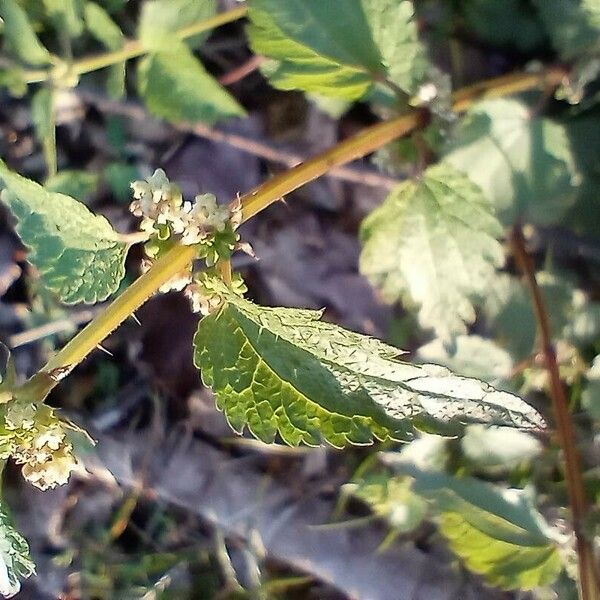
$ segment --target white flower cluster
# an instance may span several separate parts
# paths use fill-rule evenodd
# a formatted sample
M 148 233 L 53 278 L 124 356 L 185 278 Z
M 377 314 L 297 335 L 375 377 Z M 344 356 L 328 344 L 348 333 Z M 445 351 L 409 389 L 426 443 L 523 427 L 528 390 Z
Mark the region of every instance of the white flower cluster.
M 134 215 L 142 217 L 141 229 L 151 235 L 146 247 L 146 253 L 149 258 L 143 260 L 142 268 L 146 272 L 151 266 L 154 259 L 167 250 L 176 242 L 186 245 L 199 245 L 198 257 L 205 259 L 207 266 L 212 266 L 224 254 L 229 255 L 235 248 L 239 237 L 234 232 L 241 222 L 241 203 L 239 199 L 227 206 L 220 206 L 213 194 L 204 194 L 196 196 L 194 202 L 184 201 L 180 190 L 171 183 L 162 169 L 157 169 L 151 177 L 144 181 L 136 181 L 131 184 L 134 199 L 130 206 L 130 210 Z M 186 295 L 191 298 L 194 309 L 200 307 L 191 265 L 160 287 L 161 292 L 186 290 Z
M 6 459 L 12 456 L 16 462 L 23 465 L 22 473 L 27 480 L 42 490 L 50 489 L 67 482 L 70 474 L 78 465 L 71 442 L 67 439 L 65 431 L 51 407 L 26 402 L 12 401 L 7 405 L 0 440 L 0 459 Z
M 222 232 L 231 220 L 232 212 L 229 206 L 219 206 L 214 195 L 206 194 L 196 196 L 194 203 L 183 201 L 181 193 L 177 187 L 170 183 L 163 169 L 157 169 L 151 177 L 144 181 L 136 181 L 131 184 L 134 199 L 129 208 L 134 215 L 143 217 L 142 229 L 151 232 L 156 229 L 156 225 L 167 225 L 173 233 L 180 236 L 179 242 L 186 245 L 193 245 L 201 243 L 214 232 Z

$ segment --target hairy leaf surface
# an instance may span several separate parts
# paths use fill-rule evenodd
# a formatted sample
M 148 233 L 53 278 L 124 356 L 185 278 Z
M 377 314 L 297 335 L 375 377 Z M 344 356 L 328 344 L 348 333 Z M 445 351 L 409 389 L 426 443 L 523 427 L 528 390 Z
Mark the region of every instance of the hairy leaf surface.
M 481 102 L 475 105 L 460 123 L 449 145 L 446 160 L 465 173 L 477 184 L 494 204 L 500 218 L 506 225 L 511 225 L 518 219 L 539 224 L 552 224 L 559 220 L 574 200 L 577 190 L 578 176 L 570 149 L 570 145 L 564 127 L 550 120 L 532 116 L 529 107 L 515 99 L 495 99 Z
M 44 65 L 50 63 L 50 54 L 46 48 L 42 45 L 33 28 L 24 9 L 19 4 L 16 0 L 0 0 L 0 14 L 5 24 L 3 32 L 10 47 L 17 57 L 29 64 L 34 65 Z
M 489 584 L 503 588 L 527 590 L 553 583 L 562 569 L 562 562 L 551 531 L 533 505 L 530 496 L 526 491 L 514 489 L 502 489 L 472 478 L 457 478 L 445 474 L 421 471 L 415 468 L 405 467 L 405 472 L 415 477 L 414 492 L 432 501 L 439 516 L 440 531 L 453 551 L 463 560 L 468 568 L 482 575 Z
M 466 331 L 465 323 L 471 323 L 475 317 L 473 301 L 484 295 L 497 266 L 501 265 L 503 260 L 502 248 L 497 239 L 502 233 L 502 228 L 492 213 L 491 205 L 478 188 L 465 176 L 446 164 L 441 164 L 428 169 L 420 180 L 403 183 L 393 190 L 384 203 L 367 217 L 360 228 L 363 247 L 360 262 L 360 269 L 390 302 L 401 300 L 406 306 L 419 306 L 419 323 L 426 328 L 433 328 L 439 337 L 445 338 Z
M 184 44 L 171 40 L 171 51 L 151 54 L 139 62 L 138 81 L 139 91 L 151 112 L 157 116 L 173 122 L 198 121 L 213 124 L 220 119 L 243 116 L 245 111 L 237 102 L 205 69 Z
M 400 351 L 377 340 L 351 332 L 320 320 L 321 312 L 305 310 L 260 307 L 247 301 L 231 297 L 218 312 L 201 320 L 194 342 L 196 366 L 201 369 L 203 381 L 216 392 L 218 408 L 224 411 L 233 429 L 240 431 L 247 425 L 254 435 L 265 441 L 272 442 L 277 432 L 291 445 L 305 443 L 313 445 L 325 440 L 338 448 L 348 443 L 365 444 L 376 438 L 410 439 L 414 425 L 434 430 L 447 430 L 465 422 L 497 423 L 526 428 L 543 428 L 543 421 L 534 409 L 513 395 L 497 391 L 480 381 L 455 376 L 445 368 L 433 365 L 417 366 L 395 360 Z
M 68 196 L 48 191 L 36 183 L 10 171 L 4 163 L 0 162 L 0 178 L 3 182 L 2 200 L 8 205 L 17 220 L 17 231 L 23 242 L 31 250 L 28 259 L 39 271 L 47 288 L 57 293 L 64 303 L 93 303 L 103 300 L 116 291 L 125 273 L 124 263 L 128 247 L 104 217 L 92 214 L 83 204 Z
M 414 92 L 429 66 L 422 46 L 418 40 L 416 26 L 413 20 L 413 5 L 407 0 L 347 0 L 342 11 L 333 3 L 316 0 L 251 0 L 249 36 L 254 51 L 271 59 L 264 69 L 272 84 L 282 89 L 296 89 L 351 100 L 364 96 L 374 83 L 386 78 L 408 93 Z

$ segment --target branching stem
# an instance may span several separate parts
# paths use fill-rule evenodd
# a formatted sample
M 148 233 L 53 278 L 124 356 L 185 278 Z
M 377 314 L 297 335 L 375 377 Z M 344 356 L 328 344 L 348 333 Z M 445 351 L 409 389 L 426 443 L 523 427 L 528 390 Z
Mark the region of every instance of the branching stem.
M 71 66 L 72 73 L 79 75 L 91 72 L 144 55 L 149 51 L 140 40 L 129 40 L 118 50 L 82 58 L 73 62 Z M 193 23 L 174 32 L 174 36 L 180 40 L 184 40 L 195 35 L 208 31 L 217 27 L 243 18 L 247 13 L 247 7 L 244 5 L 237 8 L 217 14 L 209 18 Z M 49 80 L 52 76 L 52 70 L 26 71 L 24 80 L 28 83 L 36 83 Z
M 193 260 L 195 252 L 192 246 L 176 246 L 137 280 L 102 313 L 91 322 L 59 351 L 25 386 L 27 393 L 41 401 L 57 384 L 60 378 L 48 376 L 54 372 L 70 371 L 91 352 L 113 331 L 166 282 Z M 364 156 L 392 141 L 426 125 L 429 121 L 429 112 L 425 109 L 415 109 L 414 111 L 368 128 L 328 150 L 278 175 L 242 196 L 242 213 L 244 222 L 293 191 L 326 173 L 333 168 Z M 550 68 L 534 76 L 530 74 L 515 74 L 491 80 L 458 92 L 454 95 L 456 111 L 462 111 L 482 96 L 507 94 L 559 84 L 566 75 L 562 69 Z
M 575 432 L 564 387 L 560 377 L 546 305 L 536 278 L 533 262 L 527 251 L 521 225 L 516 225 L 513 229 L 511 238 L 515 259 L 527 282 L 531 296 L 537 325 L 539 342 L 549 376 L 557 438 L 564 456 L 565 468 L 565 475 L 579 562 L 579 594 L 581 600 L 598 600 L 600 596 L 600 588 L 598 584 L 598 576 L 592 547 L 582 531 L 583 522 L 587 512 L 587 502 Z

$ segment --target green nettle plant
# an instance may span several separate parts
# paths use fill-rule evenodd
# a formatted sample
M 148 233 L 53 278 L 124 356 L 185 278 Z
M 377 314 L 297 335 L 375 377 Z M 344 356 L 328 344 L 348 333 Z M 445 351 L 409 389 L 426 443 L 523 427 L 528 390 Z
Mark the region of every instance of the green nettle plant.
M 0 82 L 14 96 L 31 95 L 32 118 L 45 156 L 48 178 L 43 186 L 0 164 L 1 198 L 16 220 L 16 229 L 44 286 L 66 304 L 104 302 L 121 288 L 128 250 L 135 243 L 144 243 L 142 274 L 26 382 L 15 373 L 8 351 L 3 353 L 0 393 L 0 458 L 22 465 L 23 478 L 43 491 L 65 483 L 79 464 L 73 441 L 85 434 L 44 403 L 52 389 L 156 292 L 183 291 L 201 317 L 194 340 L 194 362 L 234 431 L 247 429 L 263 442 L 335 446 L 391 440 L 378 464 L 360 472 L 347 488 L 389 523 L 392 536 L 411 532 L 430 517 L 462 564 L 496 587 L 534 591 L 541 597 L 568 598 L 577 589 L 581 600 L 600 599 L 595 556 L 597 474 L 585 471 L 578 446 L 586 448 L 599 412 L 600 306 L 553 266 L 550 252 L 540 272 L 528 249 L 531 237 L 558 223 L 583 232 L 597 210 L 598 140 L 587 140 L 596 126 L 594 82 L 600 69 L 600 1 L 536 0 L 527 3 L 460 0 L 443 5 L 448 20 L 459 14 L 465 26 L 493 44 L 511 43 L 513 32 L 524 51 L 547 41 L 561 63 L 540 64 L 451 92 L 451 78 L 431 61 L 437 32 L 421 36 L 413 3 L 407 0 L 250 0 L 231 11 L 217 14 L 214 0 L 149 0 L 143 3 L 136 31 L 126 38 L 117 22 L 125 1 L 0 1 L 4 43 Z M 111 99 L 124 96 L 126 64 L 136 58 L 135 80 L 139 97 L 153 115 L 175 123 L 243 117 L 244 109 L 205 69 L 194 53 L 212 28 L 246 17 L 249 46 L 262 58 L 261 70 L 274 88 L 301 91 L 327 110 L 361 100 L 382 118 L 380 122 L 233 200 L 207 194 L 188 200 L 160 168 L 145 180 L 133 182 L 130 210 L 140 221 L 140 233 L 123 235 L 75 198 L 56 191 L 90 183 L 81 172 L 56 173 L 55 99 L 87 78 L 104 84 Z M 412 151 L 417 166 L 362 223 L 360 269 L 387 301 L 403 303 L 415 327 L 432 335 L 414 363 L 403 360 L 399 349 L 324 321 L 317 311 L 259 306 L 244 297 L 246 286 L 230 262 L 235 251 L 252 252 L 239 227 L 291 192 L 338 166 L 377 151 L 377 163 L 399 178 Z M 34 570 L 24 538 L 12 527 L 4 502 L 0 508 L 0 592 L 11 596 Z M 572 412 L 583 408 L 586 427 L 575 428 Z M 518 396 L 537 392 L 537 410 Z

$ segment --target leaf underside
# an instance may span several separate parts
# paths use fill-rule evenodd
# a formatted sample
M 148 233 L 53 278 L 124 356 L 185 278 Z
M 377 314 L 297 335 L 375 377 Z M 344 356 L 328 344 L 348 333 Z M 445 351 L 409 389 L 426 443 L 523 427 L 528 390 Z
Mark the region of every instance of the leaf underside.
M 260 307 L 250 302 L 232 297 L 218 312 L 201 320 L 194 341 L 196 366 L 201 370 L 204 383 L 215 391 L 218 406 L 225 414 L 234 430 L 241 432 L 245 426 L 262 441 L 272 442 L 278 432 L 289 445 L 328 443 L 337 447 L 351 444 L 368 444 L 375 438 L 405 440 L 412 439 L 415 426 L 438 432 L 458 431 L 464 422 L 496 423 L 527 429 L 544 428 L 544 422 L 535 410 L 513 395 L 497 391 L 480 381 L 455 376 L 445 368 L 432 365 L 417 366 L 395 360 L 400 351 L 374 339 L 348 331 L 320 320 L 321 312 L 293 309 Z

